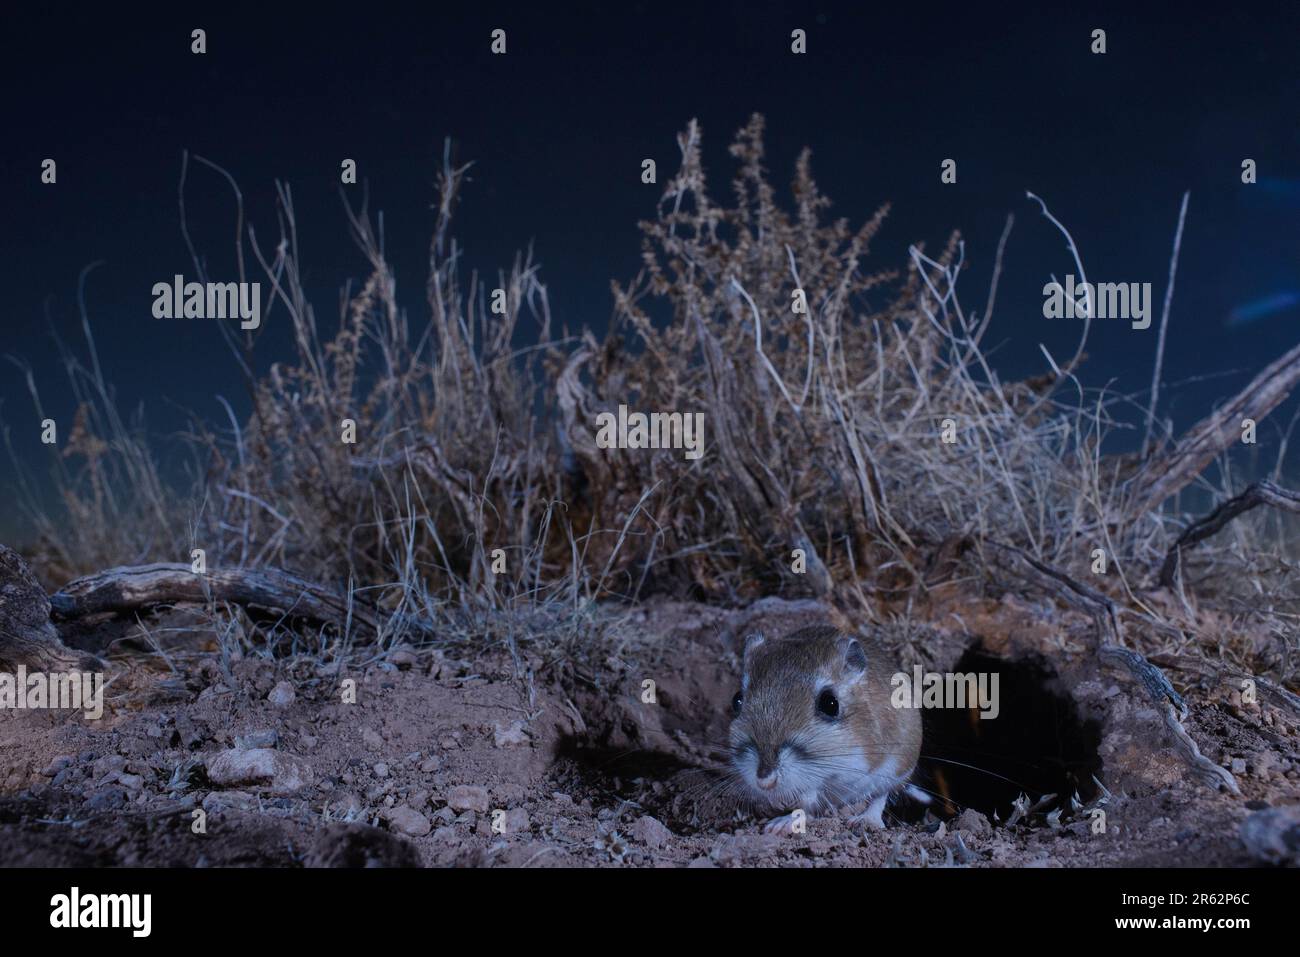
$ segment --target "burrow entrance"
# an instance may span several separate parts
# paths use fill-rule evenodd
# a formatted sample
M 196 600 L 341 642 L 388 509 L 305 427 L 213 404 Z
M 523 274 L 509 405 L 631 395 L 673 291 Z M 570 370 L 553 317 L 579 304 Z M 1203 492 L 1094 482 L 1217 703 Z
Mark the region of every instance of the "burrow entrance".
M 996 718 L 982 719 L 977 707 L 926 710 L 923 714 L 924 730 L 923 754 L 917 775 L 918 783 L 935 794 L 934 806 L 937 813 L 957 813 L 968 807 L 1006 821 L 1015 800 L 1023 793 L 1033 802 L 1052 793 L 1057 797 L 1041 810 L 1068 807 L 1074 793 L 1085 803 L 1098 793 L 1092 777 L 1100 778 L 1102 762 L 1097 752 L 1102 738 L 1099 721 L 1085 719 L 1048 662 L 1038 657 L 1011 659 L 990 655 L 977 643 L 950 669 L 953 673 L 998 674 L 999 713 Z

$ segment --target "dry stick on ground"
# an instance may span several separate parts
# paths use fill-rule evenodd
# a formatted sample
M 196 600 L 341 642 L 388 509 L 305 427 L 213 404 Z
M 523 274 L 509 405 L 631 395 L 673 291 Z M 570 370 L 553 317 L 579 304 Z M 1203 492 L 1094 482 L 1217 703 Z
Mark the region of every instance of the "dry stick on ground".
M 216 569 L 197 575 L 188 564 L 160 563 L 147 565 L 116 567 L 71 581 L 49 599 L 55 618 L 68 619 L 106 612 L 121 613 L 164 604 L 224 602 L 281 612 L 287 617 L 304 619 L 345 629 L 350 621 L 380 634 L 385 630 L 387 616 L 372 605 L 276 569 Z M 428 634 L 431 630 L 427 623 L 403 617 L 396 623 Z
M 1176 575 L 1181 565 L 1181 556 L 1183 549 L 1191 547 L 1216 533 L 1237 516 L 1259 505 L 1265 504 L 1293 513 L 1300 513 L 1300 495 L 1265 480 L 1253 484 L 1238 495 L 1221 503 L 1210 514 L 1188 526 L 1167 553 L 1160 572 L 1160 584 L 1166 587 L 1173 587 Z
M 1098 658 L 1105 663 L 1125 666 L 1142 687 L 1163 715 L 1165 726 L 1175 738 L 1180 752 L 1198 776 L 1207 783 L 1240 795 L 1240 790 L 1232 774 L 1203 755 L 1182 724 L 1187 715 L 1187 706 L 1162 671 L 1139 653 L 1124 647 L 1118 607 L 1113 600 L 1028 555 L 1020 549 L 995 542 L 988 542 L 999 557 L 1013 559 L 1008 564 L 1015 570 L 1015 559 L 1029 567 L 1034 574 L 1028 577 L 1035 579 L 1047 590 L 1071 605 L 1090 613 L 1097 625 L 1099 638 L 1097 649 Z
M 1168 453 L 1155 459 L 1134 478 L 1131 490 L 1133 505 L 1131 514 L 1140 515 L 1158 508 L 1162 503 L 1196 478 L 1215 457 L 1240 440 L 1242 420 L 1248 418 L 1258 421 L 1285 400 L 1300 380 L 1300 345 L 1297 345 L 1264 369 L 1235 397 L 1192 428 Z
M 28 565 L 16 552 L 0 544 L 0 668 L 13 669 L 22 666 L 46 672 L 67 671 L 99 671 L 104 663 L 94 656 L 65 647 L 50 620 L 50 602 Z

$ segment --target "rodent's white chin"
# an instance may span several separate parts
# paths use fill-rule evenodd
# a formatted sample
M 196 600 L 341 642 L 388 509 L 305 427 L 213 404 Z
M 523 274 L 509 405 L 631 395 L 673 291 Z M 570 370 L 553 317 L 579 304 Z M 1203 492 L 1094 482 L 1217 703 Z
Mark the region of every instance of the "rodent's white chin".
M 760 787 L 757 777 L 757 759 L 737 763 L 736 770 L 743 783 L 751 801 L 757 808 L 783 812 L 798 808 L 808 812 L 818 811 L 824 804 L 821 782 L 817 777 L 800 768 L 797 760 L 785 760 L 777 770 L 775 784 L 769 788 Z

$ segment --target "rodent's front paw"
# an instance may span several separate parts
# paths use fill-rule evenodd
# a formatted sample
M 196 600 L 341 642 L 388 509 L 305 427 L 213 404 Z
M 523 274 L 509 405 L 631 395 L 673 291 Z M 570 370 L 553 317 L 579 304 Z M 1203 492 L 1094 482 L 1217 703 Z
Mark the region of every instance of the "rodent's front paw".
M 864 825 L 872 829 L 879 830 L 885 829 L 883 818 L 883 813 L 888 795 L 882 795 L 872 801 L 865 811 L 850 818 L 850 823 Z

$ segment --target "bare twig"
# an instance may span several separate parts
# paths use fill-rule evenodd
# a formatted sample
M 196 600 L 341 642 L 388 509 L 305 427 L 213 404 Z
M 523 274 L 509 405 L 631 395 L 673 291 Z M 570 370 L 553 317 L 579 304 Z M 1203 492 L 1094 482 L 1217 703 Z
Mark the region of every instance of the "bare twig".
M 1181 562 L 1182 552 L 1216 533 L 1237 516 L 1260 505 L 1266 505 L 1300 515 L 1300 494 L 1280 487 L 1268 481 L 1261 481 L 1251 485 L 1238 495 L 1221 503 L 1209 514 L 1188 526 L 1169 550 L 1163 563 L 1159 577 L 1160 585 L 1173 588 Z
M 1185 219 L 1190 195 L 1190 190 L 1183 194 L 1171 258 L 1154 363 L 1151 391 L 1147 413 L 1146 432 L 1142 449 L 1142 458 L 1146 459 L 1151 449 L 1152 434 L 1159 393 L 1160 377 L 1162 368 L 1168 322 Z

